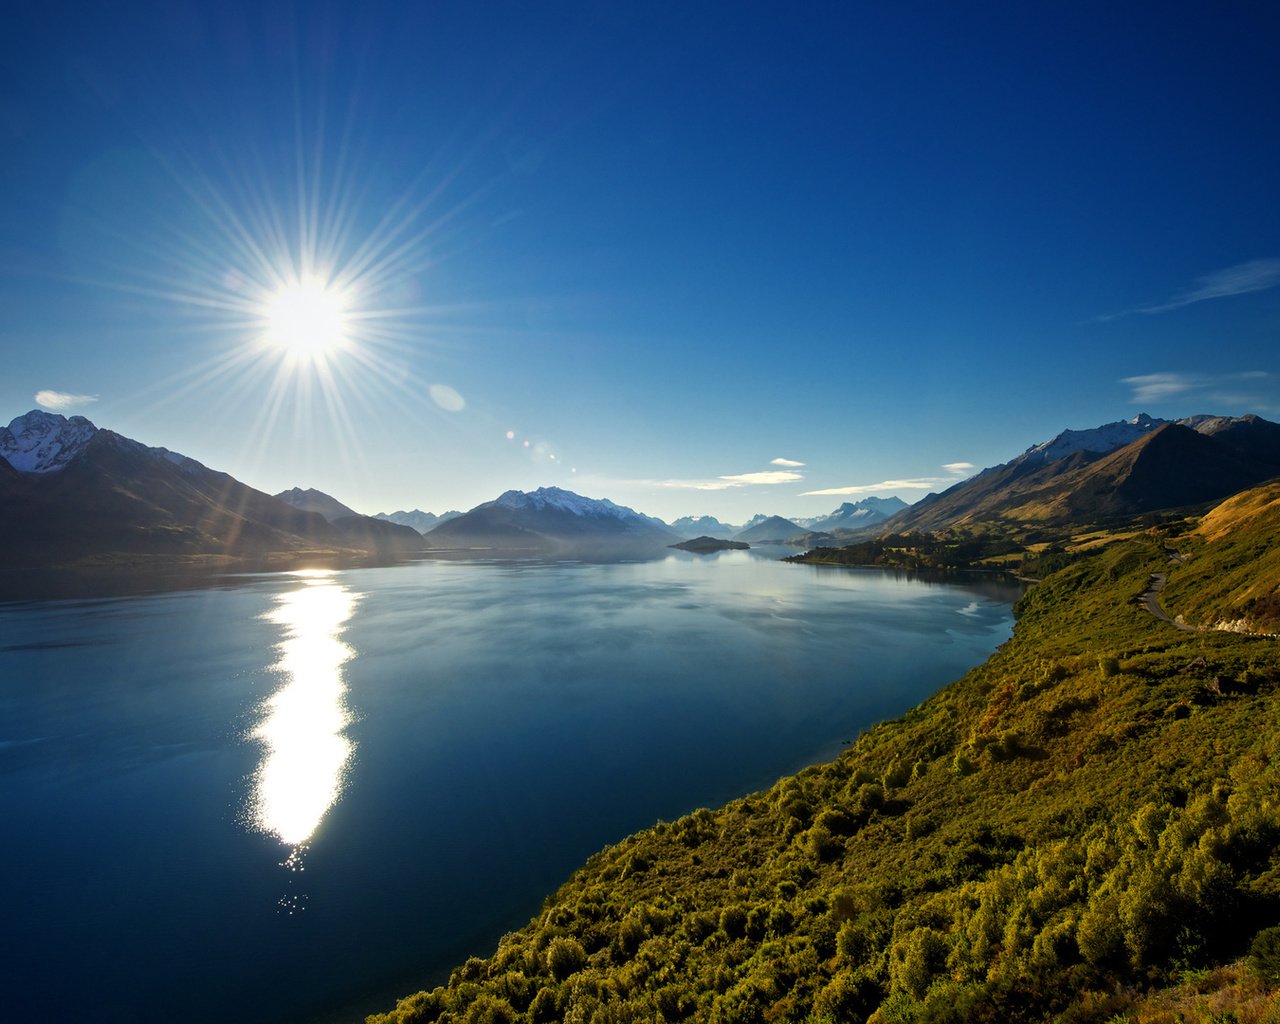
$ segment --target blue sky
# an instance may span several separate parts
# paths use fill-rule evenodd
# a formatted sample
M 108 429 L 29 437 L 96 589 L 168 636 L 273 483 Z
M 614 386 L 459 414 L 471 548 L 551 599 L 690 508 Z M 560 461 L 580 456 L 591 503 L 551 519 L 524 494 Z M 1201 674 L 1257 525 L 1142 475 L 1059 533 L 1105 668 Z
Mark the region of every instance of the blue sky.
M 190 455 L 268 491 L 314 485 L 362 511 L 467 508 L 509 489 L 557 485 L 661 515 L 817 514 L 868 493 L 913 499 L 1059 432 L 1136 414 L 1280 413 L 1280 133 L 1275 132 L 1280 12 L 1274 5 L 954 4 L 126 4 L 20 4 L 0 42 L 0 420 L 43 405 Z M 296 288 L 339 306 L 341 345 L 316 356 L 282 346 L 276 295 Z

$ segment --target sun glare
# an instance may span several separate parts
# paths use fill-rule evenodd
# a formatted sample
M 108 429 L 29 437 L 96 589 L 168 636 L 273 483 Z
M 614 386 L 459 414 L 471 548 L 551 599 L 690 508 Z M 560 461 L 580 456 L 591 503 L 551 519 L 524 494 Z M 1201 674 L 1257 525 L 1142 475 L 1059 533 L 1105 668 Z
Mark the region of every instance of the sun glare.
M 279 289 L 266 303 L 266 341 L 299 362 L 321 362 L 348 345 L 347 323 L 348 305 L 345 294 L 315 278 L 305 277 Z

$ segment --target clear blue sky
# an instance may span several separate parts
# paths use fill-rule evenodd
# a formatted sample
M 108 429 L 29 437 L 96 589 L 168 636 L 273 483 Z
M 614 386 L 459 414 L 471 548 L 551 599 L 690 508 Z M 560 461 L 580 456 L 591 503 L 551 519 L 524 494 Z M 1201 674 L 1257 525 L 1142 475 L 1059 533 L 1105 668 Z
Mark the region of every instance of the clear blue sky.
M 869 492 L 914 499 L 1061 431 L 1130 416 L 1253 412 L 1280 418 L 1280 60 L 1277 4 L 896 4 L 612 3 L 154 4 L 19 4 L 8 12 L 0 47 L 0 420 L 45 405 L 192 456 L 268 491 L 314 485 L 363 511 L 468 508 L 506 489 L 558 485 L 662 515 L 818 514 Z M 343 292 L 342 346 L 317 362 L 272 344 L 272 295 L 305 272 L 314 287 Z

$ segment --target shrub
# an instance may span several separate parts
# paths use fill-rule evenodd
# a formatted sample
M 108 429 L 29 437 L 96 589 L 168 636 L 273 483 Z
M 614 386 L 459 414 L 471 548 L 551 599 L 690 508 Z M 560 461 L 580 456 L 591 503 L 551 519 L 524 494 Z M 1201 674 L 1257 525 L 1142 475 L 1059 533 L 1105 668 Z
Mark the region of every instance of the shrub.
M 1258 974 L 1271 986 L 1280 985 L 1280 925 L 1262 930 L 1254 938 L 1250 947 L 1249 963 Z
M 557 937 L 550 942 L 546 951 L 546 964 L 551 975 L 558 980 L 563 980 L 582 969 L 586 962 L 586 954 L 581 944 L 575 939 L 566 937 Z

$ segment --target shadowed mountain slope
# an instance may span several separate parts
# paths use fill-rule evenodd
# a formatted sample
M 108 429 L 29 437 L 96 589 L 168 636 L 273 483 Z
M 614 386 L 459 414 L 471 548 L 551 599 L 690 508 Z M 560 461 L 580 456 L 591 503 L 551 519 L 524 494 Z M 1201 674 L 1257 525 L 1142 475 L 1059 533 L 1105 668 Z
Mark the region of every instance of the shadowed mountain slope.
M 310 551 L 349 555 L 408 553 L 422 546 L 416 532 L 371 520 L 335 526 L 316 513 L 298 510 L 223 473 L 166 449 L 153 449 L 106 429 L 78 430 L 63 446 L 55 443 L 69 421 L 49 414 L 31 413 L 21 419 L 24 424 L 38 423 L 49 441 L 43 447 L 54 455 L 32 465 L 32 471 L 3 474 L 0 493 L 0 565 L 37 567 L 134 556 L 217 556 L 256 559 L 275 554 L 297 554 Z
M 1280 474 L 1280 426 L 1253 416 L 1236 419 L 1221 417 L 1196 417 L 1177 423 L 1148 423 L 1138 438 L 1106 451 L 1091 451 L 1078 445 L 1093 442 L 1096 432 L 1066 432 L 1057 440 L 1032 448 L 1016 459 L 985 471 L 938 494 L 932 494 L 889 520 L 884 526 L 885 532 L 930 531 L 981 524 L 1055 524 L 1091 522 L 1216 501 Z M 1046 461 L 1046 454 L 1068 433 L 1073 443 L 1056 445 L 1064 454 Z M 1103 434 L 1103 441 L 1123 439 L 1123 434 Z

